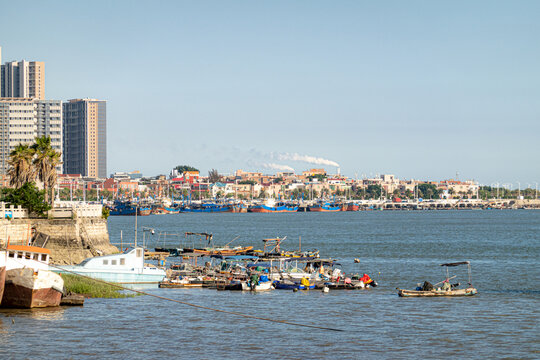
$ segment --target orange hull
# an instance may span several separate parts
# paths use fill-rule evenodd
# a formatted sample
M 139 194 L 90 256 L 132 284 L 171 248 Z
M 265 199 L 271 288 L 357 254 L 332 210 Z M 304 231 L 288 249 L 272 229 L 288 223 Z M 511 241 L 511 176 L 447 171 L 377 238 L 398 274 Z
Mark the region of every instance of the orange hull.
M 330 210 L 322 208 L 323 207 L 316 207 L 314 208 L 309 208 L 309 211 L 312 212 L 337 212 L 342 211 L 341 208 L 335 209 Z

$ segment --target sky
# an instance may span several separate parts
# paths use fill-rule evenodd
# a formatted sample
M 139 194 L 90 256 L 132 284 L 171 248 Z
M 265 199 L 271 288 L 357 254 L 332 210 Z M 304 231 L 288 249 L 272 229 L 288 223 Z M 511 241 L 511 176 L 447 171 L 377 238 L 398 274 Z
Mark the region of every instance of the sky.
M 391 173 L 402 179 L 439 180 L 454 178 L 476 180 L 483 184 L 511 183 L 522 188 L 540 181 L 540 26 L 538 1 L 305 1 L 28 1 L 3 3 L 0 12 L 0 41 L 3 62 L 23 59 L 45 62 L 45 94 L 48 99 L 96 98 L 107 100 L 108 172 L 140 170 L 145 175 L 168 174 L 175 165 L 193 165 L 204 173 L 214 168 L 225 175 L 239 169 L 269 173 L 293 169 L 298 173 L 306 169 L 323 167 L 332 172 L 359 178 Z

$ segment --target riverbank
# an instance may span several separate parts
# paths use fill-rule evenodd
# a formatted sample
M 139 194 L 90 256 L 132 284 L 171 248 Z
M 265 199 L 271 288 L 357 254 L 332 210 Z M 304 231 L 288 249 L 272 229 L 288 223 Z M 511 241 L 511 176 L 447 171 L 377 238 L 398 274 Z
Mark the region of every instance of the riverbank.
M 72 274 L 60 274 L 64 281 L 65 293 L 73 293 L 81 295 L 87 298 L 124 298 L 137 296 L 134 294 L 125 293 L 123 289 L 117 286 L 88 278 Z

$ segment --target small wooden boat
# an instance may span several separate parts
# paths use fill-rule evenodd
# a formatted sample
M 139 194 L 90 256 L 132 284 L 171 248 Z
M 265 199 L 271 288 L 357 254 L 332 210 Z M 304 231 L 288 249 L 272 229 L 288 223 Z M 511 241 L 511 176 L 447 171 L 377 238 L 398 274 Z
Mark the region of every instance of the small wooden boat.
M 435 288 L 430 284 L 426 282 L 424 283 L 424 288 L 418 288 L 415 290 L 397 289 L 399 297 L 451 297 L 472 296 L 477 294 L 477 289 L 472 286 L 471 281 L 471 267 L 469 261 L 460 261 L 462 262 L 445 263 L 440 265 L 446 267 L 446 279 L 436 284 L 445 283 L 442 289 L 440 288 Z M 467 264 L 468 270 L 468 287 L 464 289 L 453 288 L 458 286 L 460 284 L 450 285 L 450 280 L 456 276 L 450 277 L 448 269 L 450 267 L 454 267 Z M 425 283 L 429 284 L 429 288 L 425 288 Z
M 252 250 L 254 246 L 248 246 L 246 247 L 239 247 L 231 248 L 227 247 L 217 248 L 193 249 L 193 253 L 206 255 L 207 256 L 217 255 L 226 256 L 232 256 L 245 254 Z
M 471 287 L 466 289 L 460 289 L 444 291 L 442 290 L 422 291 L 412 290 L 398 289 L 398 295 L 401 297 L 426 297 L 449 296 L 472 296 L 477 294 L 477 289 Z
M 187 278 L 177 281 L 175 280 L 163 281 L 159 283 L 159 288 L 188 288 L 203 287 L 203 282 L 202 280 L 192 279 L 185 279 Z
M 265 291 L 272 290 L 274 289 L 273 285 L 271 281 L 267 281 L 265 282 L 260 282 L 257 284 L 250 284 L 250 282 L 242 282 L 242 290 L 247 291 Z

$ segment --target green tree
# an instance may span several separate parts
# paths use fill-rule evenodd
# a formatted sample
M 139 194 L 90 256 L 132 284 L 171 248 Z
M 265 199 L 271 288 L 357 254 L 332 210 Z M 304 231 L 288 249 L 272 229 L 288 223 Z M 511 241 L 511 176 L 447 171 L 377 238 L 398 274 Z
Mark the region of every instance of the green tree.
M 366 196 L 367 197 L 371 199 L 380 197 L 382 193 L 382 189 L 381 185 L 376 184 L 374 185 L 368 185 L 366 189 L 365 188 Z
M 413 197 L 413 194 L 411 190 L 409 189 L 408 188 L 405 192 L 405 197 L 409 198 L 409 199 Z
M 10 178 L 10 185 L 16 188 L 21 188 L 25 184 L 34 181 L 35 177 L 35 171 L 32 165 L 32 159 L 34 155 L 34 151 L 29 145 L 23 144 L 18 144 L 10 154 L 8 174 Z
M 33 182 L 27 182 L 18 188 L 6 188 L 2 189 L 2 201 L 15 206 L 19 205 L 27 209 L 30 215 L 35 215 L 44 216 L 47 211 L 51 209 L 51 207 L 45 200 L 45 190 L 39 190 Z
M 434 184 L 431 184 L 423 183 L 418 185 L 418 196 L 421 198 L 425 198 L 429 199 L 438 198 L 440 192 L 436 187 Z
M 52 207 L 54 201 L 54 187 L 57 181 L 57 174 L 56 167 L 61 164 L 61 154 L 52 148 L 51 143 L 51 138 L 48 136 L 43 136 L 35 139 L 35 143 L 31 147 L 35 155 L 34 164 L 38 178 L 43 184 L 45 192 L 45 202 L 50 203 Z
M 243 180 L 238 183 L 239 184 L 244 184 L 255 185 L 256 183 L 256 181 L 254 180 Z
M 175 167 L 175 171 L 176 170 L 181 174 L 186 171 L 195 171 L 199 172 L 199 170 L 191 166 L 187 165 L 179 165 Z

